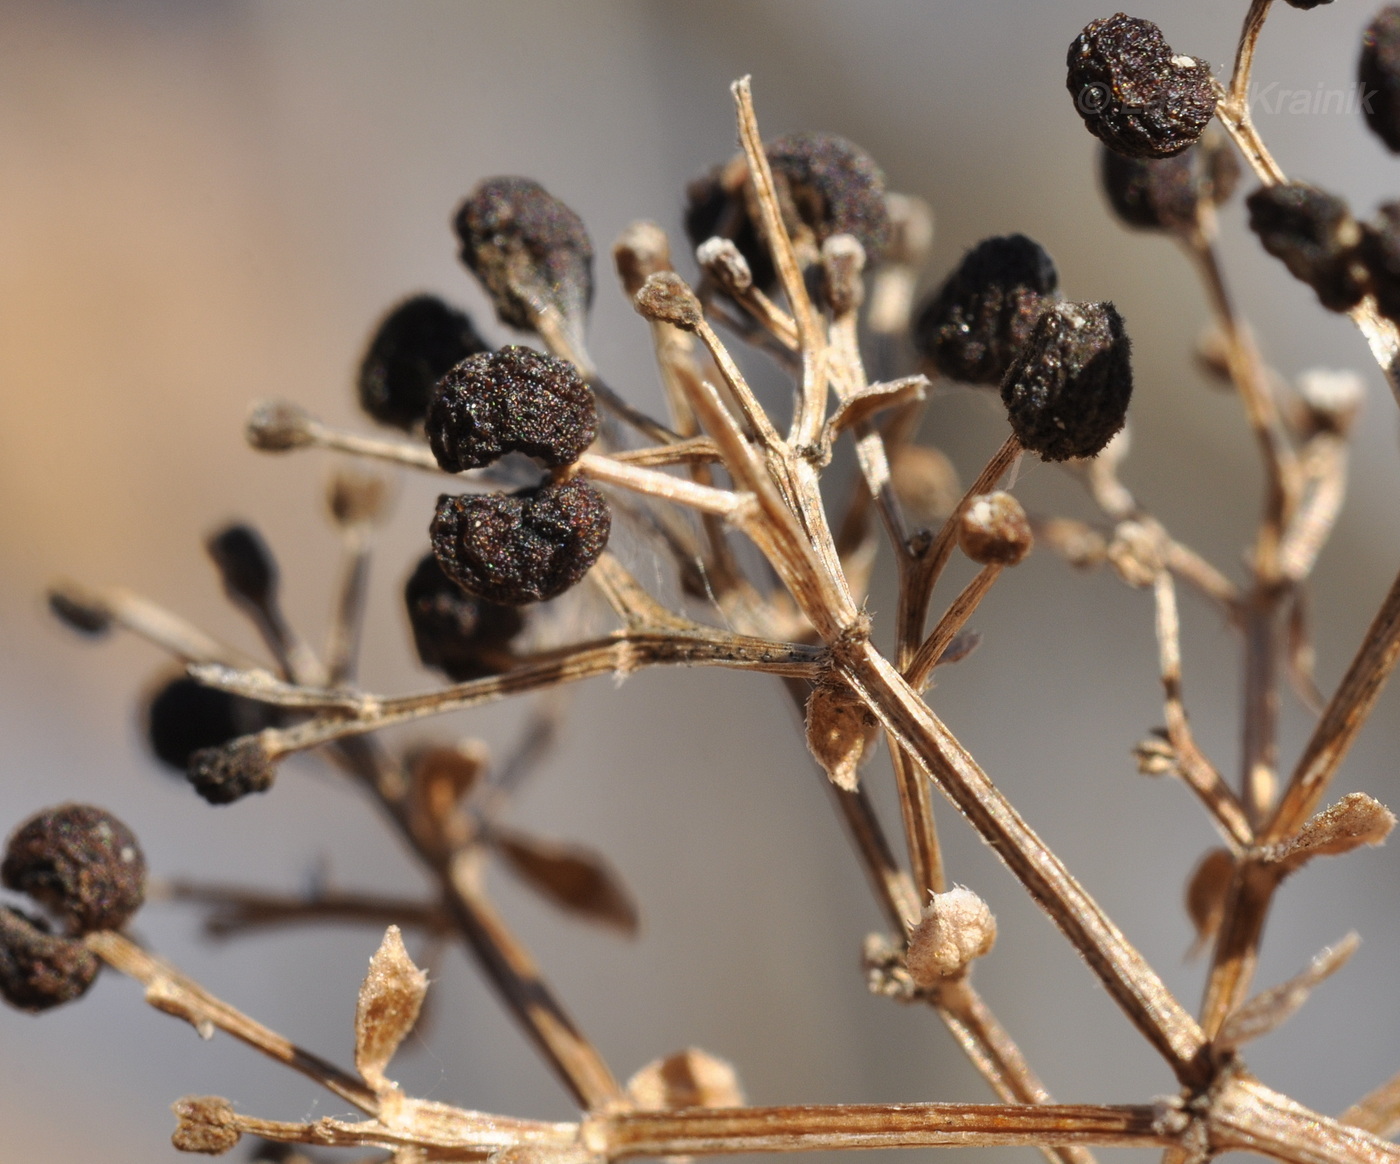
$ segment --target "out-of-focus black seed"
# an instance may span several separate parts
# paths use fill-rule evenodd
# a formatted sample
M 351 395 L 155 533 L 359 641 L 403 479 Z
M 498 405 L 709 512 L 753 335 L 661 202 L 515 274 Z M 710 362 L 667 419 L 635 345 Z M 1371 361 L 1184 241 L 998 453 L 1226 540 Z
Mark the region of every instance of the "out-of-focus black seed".
M 514 494 L 441 495 L 430 530 L 434 552 L 445 572 L 468 592 L 490 601 L 510 605 L 522 605 L 553 598 L 581 580 L 605 548 L 610 530 L 611 513 L 604 495 L 585 481 L 576 479 L 561 483 L 549 483 Z
M 426 427 L 431 446 L 440 466 L 451 473 L 487 465 L 509 452 L 525 453 L 554 468 L 571 463 L 588 448 L 596 435 L 597 419 L 594 395 L 573 364 L 522 346 L 508 346 L 495 353 L 470 356 L 448 372 L 436 389 L 428 409 Z
M 1100 182 L 1113 212 L 1125 225 L 1138 229 L 1186 232 L 1193 228 L 1202 205 L 1220 205 L 1232 195 L 1239 178 L 1239 167 L 1231 147 L 1218 136 L 1207 135 L 1200 143 L 1173 157 L 1162 159 L 1138 159 L 1123 156 L 1105 146 L 1100 148 Z
M 918 312 L 911 334 L 916 348 L 933 363 L 943 376 L 966 383 L 997 385 L 1033 329 L 1035 322 L 1058 286 L 1058 275 L 1052 259 L 1042 247 L 1022 234 L 989 238 L 974 246 L 951 275 Z
M 1392 320 L 1400 320 L 1400 203 L 1393 202 L 1381 206 L 1375 219 L 1363 225 L 1359 254 L 1369 276 L 1370 287 L 1376 298 L 1380 312 Z
M 1048 307 L 1005 378 L 1001 392 L 1013 430 L 1023 445 L 1049 461 L 1095 456 L 1123 426 L 1132 392 L 1130 345 L 1121 317 L 1111 303 L 1061 303 Z
M 1357 255 L 1362 233 L 1343 199 L 1299 182 L 1259 188 L 1247 200 L 1251 227 L 1268 253 L 1282 260 L 1293 276 L 1313 287 L 1321 303 L 1332 311 L 1346 311 L 1358 303 L 1366 291 L 1365 273 Z
M 440 671 L 457 683 L 498 673 L 510 666 L 511 658 L 510 643 L 524 628 L 524 618 L 519 608 L 490 602 L 467 593 L 444 572 L 432 551 L 423 556 L 405 586 L 404 596 L 417 653 L 423 665 Z
M 458 210 L 454 224 L 461 246 L 461 258 L 488 291 L 501 321 L 514 328 L 533 330 L 541 307 L 553 306 L 569 321 L 581 324 L 593 299 L 592 246 L 579 215 L 533 180 L 519 177 L 497 177 L 479 183 Z
M 198 794 L 209 803 L 219 805 L 232 803 L 252 793 L 267 791 L 275 781 L 275 767 L 265 747 L 257 735 L 241 738 L 219 746 L 202 749 L 190 755 L 187 776 Z
M 1156 24 L 1121 14 L 1091 22 L 1069 46 L 1067 87 L 1087 128 L 1110 148 L 1129 157 L 1162 158 L 1179 153 L 1197 141 L 1214 114 L 1218 96 L 1208 62 L 1174 54 Z
M 381 423 L 411 431 L 423 421 L 434 386 L 451 368 L 469 356 L 490 350 L 477 332 L 470 318 L 438 297 L 422 293 L 399 303 L 382 319 L 372 337 L 360 367 L 356 383 L 360 405 L 370 416 Z
M 218 570 L 226 593 L 231 600 L 259 611 L 266 610 L 275 602 L 278 583 L 278 571 L 275 559 L 263 538 L 253 527 L 242 523 L 232 523 L 211 534 L 206 541 L 206 549 Z
M 198 750 L 217 746 L 241 736 L 251 734 L 280 722 L 280 715 L 274 707 L 232 693 L 205 686 L 186 676 L 179 676 L 164 684 L 152 698 L 146 713 L 147 738 L 157 759 L 182 774 L 186 772 L 191 755 Z
M 1297 9 L 1304 10 L 1310 10 L 1325 4 L 1330 4 L 1334 0 L 1285 0 L 1289 5 Z
M 130 829 L 105 810 L 84 804 L 68 804 L 41 812 L 20 826 L 10 838 L 0 873 L 4 886 L 32 897 L 76 935 L 100 929 L 120 929 L 144 901 L 146 866 L 140 846 Z
M 99 602 L 82 598 L 66 591 L 55 589 L 48 593 L 47 598 L 50 611 L 71 629 L 87 636 L 96 637 L 106 634 L 111 628 L 112 622 L 111 612 Z
M 78 939 L 51 934 L 41 921 L 9 908 L 0 908 L 0 996 L 16 1008 L 37 1013 L 78 998 L 89 988 L 99 972 L 100 962 Z
M 1362 88 L 1362 109 L 1368 125 L 1392 152 L 1400 153 L 1400 5 L 1390 5 L 1380 10 L 1364 32 L 1358 67 L 1358 79 Z
M 733 242 L 748 264 L 753 284 L 763 289 L 771 288 L 776 280 L 776 273 L 758 229 L 748 213 L 743 187 L 747 171 L 745 166 L 717 168 L 707 175 L 689 182 L 686 189 L 686 202 L 683 212 L 683 225 L 691 245 L 697 247 L 710 238 L 719 237 Z

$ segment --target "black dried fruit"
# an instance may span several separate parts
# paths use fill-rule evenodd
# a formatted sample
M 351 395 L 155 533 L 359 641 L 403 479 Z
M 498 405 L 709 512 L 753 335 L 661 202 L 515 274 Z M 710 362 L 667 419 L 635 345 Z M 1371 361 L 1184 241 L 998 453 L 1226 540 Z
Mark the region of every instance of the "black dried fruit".
M 1114 214 L 1128 227 L 1186 233 L 1194 228 L 1201 205 L 1219 205 L 1230 197 L 1239 179 L 1239 167 L 1232 150 L 1224 141 L 1207 139 L 1173 157 L 1161 159 L 1128 158 L 1104 146 L 1100 150 L 1100 182 Z
M 417 653 L 423 665 L 440 671 L 458 683 L 501 672 L 511 665 L 511 642 L 524 628 L 524 619 L 518 607 L 496 604 L 467 593 L 444 572 L 432 551 L 422 558 L 405 585 L 404 596 Z
M 1058 286 L 1058 273 L 1047 251 L 1026 236 L 1017 234 L 983 240 L 968 252 L 961 263 L 920 310 L 912 330 L 914 345 L 945 377 L 967 383 L 998 385 Z
M 604 496 L 585 481 L 575 479 L 561 483 L 549 483 L 514 494 L 441 495 L 430 530 L 434 553 L 447 574 L 473 595 L 501 604 L 521 605 L 553 598 L 581 580 L 606 546 L 610 529 L 611 512 Z
M 1174 54 L 1156 24 L 1121 14 L 1091 22 L 1069 46 L 1067 87 L 1087 128 L 1110 148 L 1129 157 L 1162 158 L 1179 153 L 1197 141 L 1214 114 L 1218 96 L 1208 62 Z
M 1380 313 L 1393 320 L 1400 320 L 1400 203 L 1393 202 L 1381 206 L 1375 219 L 1363 225 L 1359 254 L 1369 277 L 1370 287 L 1375 296 Z
M 100 962 L 79 940 L 50 933 L 41 921 L 9 908 L 0 908 L 0 996 L 17 1008 L 32 1012 L 40 1012 L 76 999 L 86 992 L 99 972 Z
M 1268 253 L 1282 260 L 1295 277 L 1313 287 L 1322 305 L 1333 311 L 1346 311 L 1358 303 L 1366 291 L 1365 276 L 1357 251 L 1362 233 L 1343 199 L 1303 183 L 1289 183 L 1260 188 L 1247 198 L 1251 227 Z
M 360 406 L 378 422 L 410 431 L 423 421 L 434 386 L 442 376 L 466 357 L 490 350 L 476 330 L 470 318 L 438 297 L 424 293 L 405 300 L 392 309 L 377 326 L 361 364 L 356 382 Z
M 461 246 L 461 258 L 485 287 L 503 324 L 525 330 L 534 330 L 542 309 L 553 308 L 574 325 L 581 325 L 593 298 L 592 246 L 579 215 L 533 180 L 519 177 L 497 177 L 479 183 L 459 209 L 454 224 Z
M 252 793 L 267 791 L 275 781 L 275 768 L 266 747 L 258 736 L 252 735 L 219 746 L 202 749 L 191 754 L 187 772 L 188 779 L 199 795 L 209 803 L 219 805 L 232 803 Z
M 1297 9 L 1304 10 L 1310 10 L 1325 4 L 1330 4 L 1334 0 L 1285 0 L 1289 5 Z
M 891 231 L 883 172 L 867 152 L 845 138 L 825 132 L 805 131 L 781 136 L 764 145 L 785 225 L 793 236 L 809 235 L 816 247 L 835 234 L 851 234 L 861 242 L 869 265 L 882 260 L 890 243 Z M 750 210 L 747 165 L 742 156 L 688 185 L 684 223 L 688 236 L 695 247 L 713 236 L 731 239 L 749 264 L 755 284 L 770 288 L 776 275 Z
M 571 362 L 554 358 L 526 347 L 512 345 L 495 353 L 470 356 L 448 372 L 436 389 L 427 412 L 426 429 L 433 452 L 442 468 L 452 473 L 487 465 L 509 452 L 525 453 L 554 468 L 571 463 L 588 448 L 596 435 L 597 415 L 592 391 Z
M 1111 303 L 1061 303 L 1048 307 L 1002 384 L 1001 393 L 1013 430 L 1022 444 L 1049 461 L 1095 456 L 1124 425 L 1132 390 L 1130 345 L 1121 317 Z
M 1358 77 L 1361 87 L 1361 105 L 1368 125 L 1392 152 L 1400 153 L 1400 6 L 1390 5 L 1376 14 L 1364 33 L 1358 67 Z
M 0 873 L 4 886 L 33 898 L 76 935 L 103 929 L 120 929 L 144 901 L 146 866 L 140 846 L 130 829 L 105 810 L 84 804 L 68 804 L 41 812 L 20 826 L 10 838 Z
M 164 684 L 151 699 L 146 716 L 147 738 L 157 759 L 182 774 L 186 772 L 191 755 L 198 750 L 213 747 L 277 724 L 281 718 L 277 708 L 232 693 L 205 686 L 186 676 L 179 676 Z
M 278 580 L 277 565 L 270 549 L 259 533 L 251 526 L 241 523 L 232 523 L 210 535 L 206 541 L 206 549 L 218 570 L 226 595 L 235 603 L 259 612 L 267 610 L 275 603 Z
M 110 610 L 99 601 L 67 590 L 55 589 L 48 591 L 47 600 L 51 613 L 71 629 L 87 636 L 96 637 L 106 634 L 112 627 L 112 615 Z

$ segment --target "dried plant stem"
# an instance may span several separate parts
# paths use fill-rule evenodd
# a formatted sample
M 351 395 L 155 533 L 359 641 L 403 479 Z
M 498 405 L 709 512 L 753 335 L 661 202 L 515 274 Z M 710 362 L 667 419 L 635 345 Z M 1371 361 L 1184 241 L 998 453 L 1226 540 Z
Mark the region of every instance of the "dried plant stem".
M 115 624 L 187 662 L 208 662 L 248 668 L 260 665 L 252 657 L 208 635 L 197 627 L 162 606 L 123 588 L 90 589 L 65 582 L 54 586 L 54 592 L 70 597 L 79 604 L 103 610 Z
M 377 1115 L 381 1105 L 377 1095 L 357 1078 L 297 1046 L 211 994 L 115 931 L 99 931 L 88 934 L 83 940 L 90 950 L 114 969 L 140 982 L 146 989 L 146 999 L 154 1008 L 183 1019 L 200 1030 L 221 1029 L 271 1058 L 303 1074 L 369 1115 Z
M 452 932 L 452 921 L 437 903 L 365 893 L 338 891 L 320 891 L 300 897 L 271 893 L 249 887 L 204 884 L 180 880 L 150 886 L 147 896 L 154 900 L 164 899 L 210 907 L 204 923 L 204 932 L 212 937 L 227 938 L 250 932 L 283 926 L 322 923 L 339 923 L 385 927 L 392 924 L 438 934 Z
M 334 686 L 352 680 L 355 674 L 360 644 L 360 634 L 368 588 L 371 543 L 368 529 L 361 524 L 344 529 L 343 536 L 345 546 L 341 580 L 326 646 L 326 672 L 328 684 Z
M 955 636 L 959 633 L 1004 569 L 1002 565 L 990 564 L 983 567 L 958 595 L 904 668 L 905 677 L 916 690 L 922 690 L 926 687 L 939 660 Z
M 1392 1139 L 1400 1130 L 1400 1075 L 1396 1075 L 1369 1093 L 1339 1116 L 1338 1121 L 1361 1129 L 1382 1139 Z
M 1229 88 L 1217 109 L 1217 115 L 1260 180 L 1268 186 L 1287 181 L 1255 128 L 1248 102 L 1249 84 L 1257 41 L 1273 0 L 1252 0 L 1242 29 Z

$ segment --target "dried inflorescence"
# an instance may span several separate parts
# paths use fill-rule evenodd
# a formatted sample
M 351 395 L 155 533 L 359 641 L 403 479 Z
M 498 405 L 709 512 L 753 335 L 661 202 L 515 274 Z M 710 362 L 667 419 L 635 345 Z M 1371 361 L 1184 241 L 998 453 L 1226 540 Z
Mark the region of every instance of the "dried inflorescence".
M 509 605 L 522 605 L 554 598 L 581 580 L 606 546 L 611 526 L 611 513 L 603 495 L 585 481 L 576 479 L 557 483 L 551 482 L 513 494 L 441 496 L 430 531 L 434 552 L 447 575 L 472 594 L 489 601 Z
M 427 411 L 426 432 L 440 467 L 451 473 L 487 465 L 513 451 L 536 458 L 551 468 L 571 464 L 590 446 L 596 434 L 597 418 L 593 394 L 573 363 L 540 353 L 528 347 L 512 345 L 494 353 L 472 356 L 453 367 L 437 385 Z
M 1164 158 L 1180 153 L 1196 142 L 1215 113 L 1217 98 L 1209 64 L 1196 58 L 1176 55 L 1155 23 L 1121 14 L 1091 22 L 1069 47 L 1067 87 L 1087 128 L 1110 148 L 1132 158 Z

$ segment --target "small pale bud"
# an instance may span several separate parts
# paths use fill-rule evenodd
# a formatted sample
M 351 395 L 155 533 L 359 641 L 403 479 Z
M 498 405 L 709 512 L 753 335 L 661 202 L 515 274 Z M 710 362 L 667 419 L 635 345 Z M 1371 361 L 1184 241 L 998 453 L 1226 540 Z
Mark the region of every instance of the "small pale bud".
M 732 240 L 715 236 L 701 243 L 696 250 L 696 263 L 731 294 L 741 295 L 750 290 L 753 284 L 753 274 L 747 259 Z
M 834 784 L 846 791 L 856 791 L 860 766 L 874 749 L 876 737 L 876 721 L 869 711 L 856 698 L 848 687 L 822 684 L 814 688 L 807 702 L 806 732 L 809 749 Z
M 1364 383 L 1360 376 L 1349 370 L 1312 369 L 1300 374 L 1297 383 L 1299 395 L 1307 412 L 1307 422 L 1313 431 L 1346 435 L 1351 428 L 1361 407 L 1365 393 Z
M 262 451 L 281 452 L 308 445 L 312 442 L 311 417 L 297 405 L 279 401 L 265 401 L 254 404 L 245 424 L 245 436 L 249 445 Z
M 962 886 L 957 886 L 944 893 L 931 895 L 920 920 L 910 932 L 906 955 L 906 966 L 915 983 L 925 988 L 937 985 L 940 980 L 960 974 L 976 959 L 990 952 L 996 939 L 996 922 L 988 906 L 976 893 Z
M 863 274 L 866 262 L 865 251 L 859 240 L 850 234 L 837 234 L 826 239 L 821 248 L 821 261 L 824 278 L 824 289 L 829 306 L 836 315 L 846 314 L 859 308 L 864 298 Z
M 642 220 L 628 226 L 613 245 L 614 264 L 627 294 L 635 296 L 650 275 L 671 270 L 671 258 L 668 239 L 663 229 L 655 223 Z
M 673 272 L 663 272 L 649 277 L 641 289 L 634 297 L 634 304 L 638 312 L 653 322 L 665 322 L 687 331 L 696 331 L 702 318 L 699 301 L 686 282 Z
M 983 565 L 1015 566 L 1027 556 L 1033 546 L 1033 535 L 1025 512 L 1014 497 L 1003 491 L 975 497 L 958 520 L 958 540 L 960 548 L 973 561 Z
M 178 1101 L 171 1107 L 177 1118 L 177 1127 L 172 1136 L 172 1144 L 178 1151 L 211 1155 L 225 1154 L 237 1144 L 241 1136 L 234 1110 L 226 1099 L 210 1096 L 189 1096 Z

